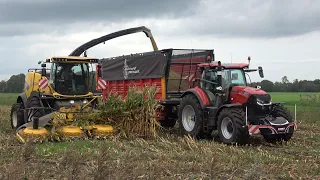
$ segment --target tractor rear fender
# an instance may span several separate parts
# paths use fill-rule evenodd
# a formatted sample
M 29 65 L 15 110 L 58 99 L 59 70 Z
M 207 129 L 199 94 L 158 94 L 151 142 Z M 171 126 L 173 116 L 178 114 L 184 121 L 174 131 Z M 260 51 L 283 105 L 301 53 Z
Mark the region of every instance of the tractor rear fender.
M 210 105 L 210 101 L 208 95 L 200 88 L 196 88 L 198 87 L 194 88 L 188 90 L 182 94 L 181 98 L 182 98 L 187 95 L 191 94 L 195 96 L 198 100 L 203 110 L 206 106 Z

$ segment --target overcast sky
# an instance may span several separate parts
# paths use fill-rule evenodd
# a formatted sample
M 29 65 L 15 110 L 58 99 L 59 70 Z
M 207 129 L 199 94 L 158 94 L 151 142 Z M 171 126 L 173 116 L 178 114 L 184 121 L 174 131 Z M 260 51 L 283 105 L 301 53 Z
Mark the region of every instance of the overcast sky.
M 39 67 L 37 62 L 55 55 L 68 55 L 77 47 L 90 40 L 122 29 L 140 26 L 146 26 L 151 30 L 160 49 L 173 48 L 214 49 L 217 60 L 224 62 L 246 62 L 247 56 L 252 56 L 251 67 L 263 66 L 265 78 L 274 81 L 280 81 L 285 74 L 291 82 L 295 78 L 311 80 L 320 78 L 320 1 L 314 0 L 280 0 L 252 0 L 248 1 L 238 0 L 221 1 L 217 0 L 163 0 L 159 1 L 143 0 L 89 0 L 0 0 L 0 50 L 1 56 L 0 79 L 8 79 L 12 74 L 25 73 L 28 68 Z M 119 38 L 97 46 L 88 50 L 88 56 L 101 58 L 138 52 L 151 51 L 152 47 L 145 35 L 140 33 Z M 252 81 L 261 80 L 256 71 L 251 76 Z

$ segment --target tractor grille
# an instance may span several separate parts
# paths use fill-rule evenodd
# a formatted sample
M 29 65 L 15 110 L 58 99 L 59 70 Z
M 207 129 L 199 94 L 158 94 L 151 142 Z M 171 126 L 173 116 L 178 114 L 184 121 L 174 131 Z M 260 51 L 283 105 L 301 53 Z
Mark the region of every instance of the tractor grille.
M 270 95 L 266 94 L 267 95 L 251 95 L 247 102 L 248 114 L 248 119 L 252 124 L 256 125 L 260 124 L 260 119 L 264 118 L 266 115 L 270 113 L 270 107 L 268 106 L 261 106 L 257 104 L 257 99 L 261 99 L 259 100 L 264 102 L 262 103 L 267 103 L 271 101 L 271 99 Z

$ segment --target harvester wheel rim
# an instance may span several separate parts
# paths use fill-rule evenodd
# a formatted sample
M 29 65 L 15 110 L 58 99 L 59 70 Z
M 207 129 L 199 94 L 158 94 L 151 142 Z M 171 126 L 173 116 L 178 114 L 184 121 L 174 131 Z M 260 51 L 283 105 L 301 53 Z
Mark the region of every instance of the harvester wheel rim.
M 17 112 L 15 111 L 13 112 L 12 113 L 12 118 L 11 116 L 12 120 L 12 125 L 15 127 L 19 126 L 18 125 L 18 121 Z
M 183 108 L 182 115 L 182 123 L 185 129 L 185 130 L 189 132 L 193 130 L 195 126 L 195 111 L 191 105 L 187 105 Z
M 231 139 L 233 135 L 234 128 L 233 127 L 233 123 L 231 119 L 232 118 L 226 117 L 222 120 L 221 124 L 221 128 L 222 136 L 223 134 L 224 138 L 229 139 Z

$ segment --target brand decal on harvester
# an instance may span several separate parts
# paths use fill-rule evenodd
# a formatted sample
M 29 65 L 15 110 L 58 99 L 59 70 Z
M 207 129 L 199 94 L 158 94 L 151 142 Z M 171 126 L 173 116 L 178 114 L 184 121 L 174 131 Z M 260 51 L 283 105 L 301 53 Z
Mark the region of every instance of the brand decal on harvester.
M 126 58 L 124 62 L 123 75 L 125 79 L 127 79 L 130 73 L 131 74 L 136 74 L 140 73 L 140 70 L 137 69 L 137 67 L 129 67 L 127 63 L 127 62 Z

